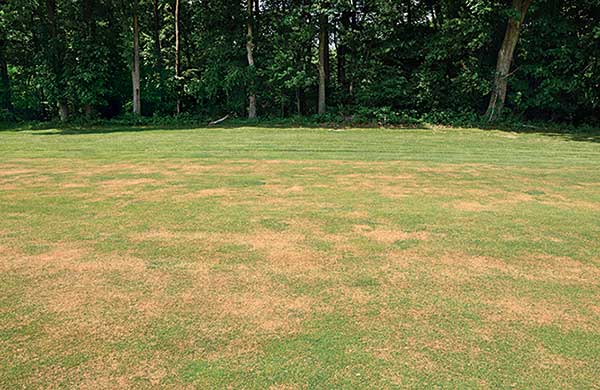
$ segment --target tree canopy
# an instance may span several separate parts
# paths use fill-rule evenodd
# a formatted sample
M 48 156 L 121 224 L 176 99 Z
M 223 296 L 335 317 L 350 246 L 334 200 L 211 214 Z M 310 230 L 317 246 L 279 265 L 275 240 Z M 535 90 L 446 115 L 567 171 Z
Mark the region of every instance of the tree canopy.
M 323 114 L 329 112 L 345 115 L 381 110 L 409 115 L 426 112 L 483 114 L 494 120 L 503 112 L 529 119 L 597 123 L 600 119 L 600 2 L 596 0 L 217 0 L 0 0 L 0 117 L 9 115 L 25 119 L 48 119 L 81 116 L 109 118 L 135 111 L 145 116 L 183 114 L 211 117 L 229 114 L 264 117 Z M 139 111 L 135 109 L 136 58 L 139 58 Z

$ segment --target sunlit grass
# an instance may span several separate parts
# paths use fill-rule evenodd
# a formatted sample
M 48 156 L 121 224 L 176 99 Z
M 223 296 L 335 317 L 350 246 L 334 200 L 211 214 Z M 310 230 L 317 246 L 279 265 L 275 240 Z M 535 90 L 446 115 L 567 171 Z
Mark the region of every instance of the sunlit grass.
M 600 143 L 565 136 L 454 129 L 365 129 L 355 130 L 242 128 L 134 131 L 126 128 L 77 130 L 0 131 L 0 388 L 112 387 L 285 388 L 393 388 L 418 387 L 587 388 L 597 385 L 600 362 Z

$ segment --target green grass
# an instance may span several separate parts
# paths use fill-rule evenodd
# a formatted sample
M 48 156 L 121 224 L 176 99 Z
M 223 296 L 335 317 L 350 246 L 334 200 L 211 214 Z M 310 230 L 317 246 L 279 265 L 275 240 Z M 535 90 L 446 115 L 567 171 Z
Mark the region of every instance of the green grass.
M 95 128 L 79 130 L 0 131 L 0 388 L 71 388 L 75 387 L 304 389 L 309 388 L 592 388 L 598 385 L 600 362 L 600 148 L 597 136 L 522 133 L 469 129 L 307 129 L 227 128 L 172 129 Z

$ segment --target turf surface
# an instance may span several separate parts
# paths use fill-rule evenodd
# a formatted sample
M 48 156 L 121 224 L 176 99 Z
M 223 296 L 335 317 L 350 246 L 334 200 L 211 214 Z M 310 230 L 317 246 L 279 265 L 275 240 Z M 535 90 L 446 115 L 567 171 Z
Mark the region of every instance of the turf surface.
M 246 388 L 250 389 L 377 388 L 593 388 L 600 377 L 600 144 L 598 138 L 438 128 L 406 130 L 363 129 L 351 130 L 238 128 L 177 130 L 108 128 L 83 130 L 0 131 L 0 388 Z

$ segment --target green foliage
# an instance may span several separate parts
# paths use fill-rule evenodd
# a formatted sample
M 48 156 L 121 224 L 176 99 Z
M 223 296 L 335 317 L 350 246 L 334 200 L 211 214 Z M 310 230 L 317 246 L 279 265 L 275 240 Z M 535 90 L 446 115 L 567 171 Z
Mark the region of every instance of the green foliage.
M 174 2 L 170 0 L 139 0 L 143 115 L 150 117 L 172 116 L 178 96 L 182 99 L 184 112 L 194 117 L 209 118 L 230 114 L 245 117 L 249 91 L 257 94 L 259 115 L 263 118 L 315 115 L 318 89 L 318 14 L 326 13 L 329 23 L 329 55 L 327 101 L 330 115 L 315 119 L 337 121 L 347 116 L 387 124 L 404 123 L 422 119 L 454 122 L 456 118 L 472 118 L 485 111 L 492 86 L 498 52 L 509 18 L 521 16 L 503 0 L 445 0 L 415 1 L 377 0 L 333 1 L 261 0 L 254 16 L 255 68 L 246 64 L 246 2 L 211 0 L 181 3 L 181 79 L 175 79 L 174 36 Z M 132 24 L 130 8 L 115 0 L 56 0 L 55 14 L 49 13 L 48 1 L 14 0 L 0 3 L 0 64 L 7 63 L 9 85 L 1 84 L 3 107 L 10 107 L 16 118 L 45 120 L 58 117 L 57 104 L 65 102 L 72 116 L 90 115 L 108 119 L 131 111 L 131 90 Z M 527 14 L 509 79 L 506 115 L 529 120 L 569 121 L 575 123 L 598 123 L 600 115 L 600 4 L 595 0 L 536 0 Z

